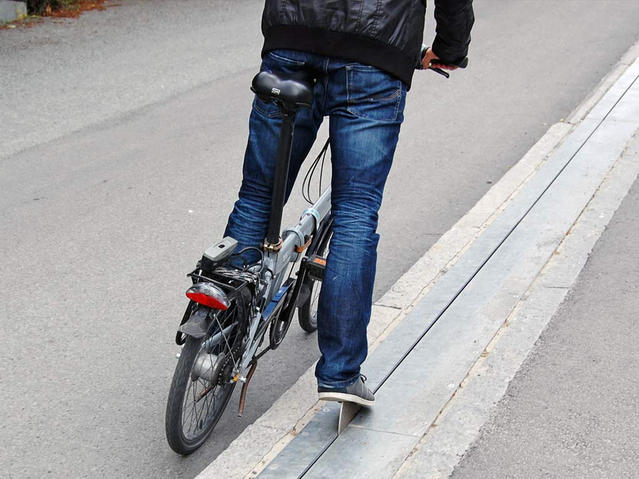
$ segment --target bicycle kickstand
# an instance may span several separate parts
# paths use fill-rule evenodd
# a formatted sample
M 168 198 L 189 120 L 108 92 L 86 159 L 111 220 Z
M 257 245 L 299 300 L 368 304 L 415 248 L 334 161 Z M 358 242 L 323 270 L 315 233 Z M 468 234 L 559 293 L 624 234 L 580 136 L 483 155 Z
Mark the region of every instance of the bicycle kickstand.
M 242 387 L 239 406 L 238 416 L 242 418 L 245 404 L 246 395 L 249 383 L 257 367 L 257 361 L 255 361 L 252 366 Z

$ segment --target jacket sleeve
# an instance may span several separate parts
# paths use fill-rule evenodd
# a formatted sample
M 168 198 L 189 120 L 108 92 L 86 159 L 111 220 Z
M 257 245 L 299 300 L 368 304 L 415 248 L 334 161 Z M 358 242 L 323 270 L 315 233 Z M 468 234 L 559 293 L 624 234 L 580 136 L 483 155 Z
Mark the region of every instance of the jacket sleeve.
M 433 43 L 432 48 L 435 54 L 443 60 L 452 63 L 457 62 L 465 58 L 468 54 L 468 49 L 471 39 L 470 34 L 474 21 L 474 14 L 472 4 L 472 0 L 435 0 L 436 37 Z

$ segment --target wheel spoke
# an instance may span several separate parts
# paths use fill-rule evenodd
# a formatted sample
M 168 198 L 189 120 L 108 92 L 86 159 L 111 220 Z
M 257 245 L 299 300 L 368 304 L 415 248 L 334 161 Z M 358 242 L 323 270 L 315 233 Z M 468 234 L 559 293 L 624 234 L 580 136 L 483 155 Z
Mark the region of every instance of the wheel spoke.
M 188 423 L 189 427 L 186 434 L 190 434 L 192 430 L 192 426 L 197 415 L 197 404 L 193 401 L 189 401 L 189 402 L 192 406 L 191 405 L 190 416 L 190 420 Z M 189 394 L 192 394 L 194 398 L 195 396 L 195 386 L 196 382 L 192 380 L 189 389 Z
M 204 411 L 204 405 L 202 405 L 197 416 L 196 430 L 202 429 L 203 427 L 203 420 L 202 416 Z M 194 407 L 196 404 L 196 402 L 194 402 Z M 206 416 L 206 414 L 204 417 L 205 420 Z

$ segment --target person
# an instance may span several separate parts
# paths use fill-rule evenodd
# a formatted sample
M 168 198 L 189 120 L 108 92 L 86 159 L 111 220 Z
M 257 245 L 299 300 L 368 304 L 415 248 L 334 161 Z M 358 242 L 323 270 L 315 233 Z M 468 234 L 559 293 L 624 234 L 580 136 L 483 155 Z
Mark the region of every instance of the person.
M 425 18 L 425 0 L 308 0 L 304 1 L 266 0 L 262 21 L 264 39 L 261 70 L 291 73 L 301 70 L 310 71 L 315 79 L 312 109 L 302 108 L 297 115 L 289 172 L 287 197 L 324 118 L 328 116 L 332 167 L 332 198 L 333 232 L 317 312 L 318 340 L 321 356 L 316 366 L 319 399 L 354 402 L 366 406 L 374 405 L 374 395 L 366 386 L 359 369 L 367 355 L 367 326 L 370 318 L 379 236 L 376 232 L 383 191 L 397 145 L 406 98 L 416 66 L 420 60 Z M 225 234 L 238 240 L 238 248 L 260 245 L 266 236 L 282 114 L 275 104 L 262 102 L 256 95 L 249 121 L 249 135 L 239 196 L 230 215 Z M 424 67 L 433 66 L 451 70 L 467 56 L 474 16 L 471 0 L 435 0 L 436 37 L 423 60 Z

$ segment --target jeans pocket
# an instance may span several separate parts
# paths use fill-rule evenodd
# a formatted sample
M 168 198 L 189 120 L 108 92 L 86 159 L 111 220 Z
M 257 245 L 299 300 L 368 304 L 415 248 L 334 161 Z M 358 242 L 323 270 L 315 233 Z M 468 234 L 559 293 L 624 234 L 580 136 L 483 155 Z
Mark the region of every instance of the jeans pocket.
M 266 55 L 275 61 L 275 62 L 300 68 L 304 66 L 305 62 L 294 57 L 299 55 L 299 52 L 288 50 L 276 50 L 274 51 L 269 51 Z
M 300 52 L 285 50 L 275 50 L 267 53 L 262 60 L 261 71 L 265 71 L 291 73 L 298 71 L 304 68 L 306 63 L 300 59 L 294 58 L 300 55 Z M 253 104 L 253 108 L 268 118 L 281 118 L 282 114 L 280 108 L 273 103 L 267 103 L 259 99 L 256 94 Z
M 390 74 L 376 68 L 363 65 L 346 65 L 347 79 L 347 110 L 352 114 L 362 118 L 381 121 L 397 121 L 402 100 L 405 95 L 403 82 Z

